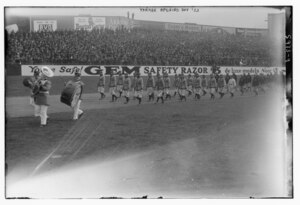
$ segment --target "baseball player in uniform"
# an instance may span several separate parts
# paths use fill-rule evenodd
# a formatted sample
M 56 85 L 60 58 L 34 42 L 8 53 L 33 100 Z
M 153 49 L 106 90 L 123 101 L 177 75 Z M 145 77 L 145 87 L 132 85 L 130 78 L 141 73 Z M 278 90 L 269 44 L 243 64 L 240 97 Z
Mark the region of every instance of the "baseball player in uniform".
M 225 96 L 225 92 L 226 82 L 224 76 L 221 74 L 220 73 L 218 80 L 217 85 L 218 83 L 218 92 L 220 96 L 220 98 L 223 98 L 224 94 Z
M 31 104 L 34 108 L 34 116 L 37 117 L 39 116 L 39 107 L 35 104 L 34 100 L 33 85 L 37 83 L 38 83 L 38 82 L 40 79 L 40 71 L 38 68 L 34 70 L 34 76 L 31 77 L 30 80 L 32 86 L 31 89 L 30 102 L 30 106 Z
M 42 67 L 41 72 L 41 77 L 37 85 L 38 87 L 39 85 L 39 91 L 34 96 L 34 103 L 36 104 L 37 108 L 37 112 L 40 117 L 40 127 L 43 127 L 47 125 L 47 120 L 48 116 L 47 113 L 49 104 L 48 103 L 48 99 L 49 91 L 51 88 L 51 81 L 48 80 L 49 77 L 53 77 L 54 74 L 50 68 L 46 67 Z
M 182 102 L 183 98 L 186 102 L 186 93 L 185 93 L 187 89 L 187 84 L 186 80 L 183 73 L 182 75 L 181 73 L 179 85 L 179 91 L 180 99 Z
M 265 88 L 266 78 L 264 74 L 262 73 L 261 72 L 259 76 L 259 80 L 260 84 L 259 82 L 259 87 L 265 94 Z
M 208 85 L 207 80 L 205 75 L 202 75 L 201 85 L 202 89 L 203 96 L 205 96 L 207 92 L 207 87 Z
M 230 76 L 228 72 L 227 71 L 225 78 L 226 85 L 227 85 L 230 79 Z
M 234 98 L 234 94 L 236 87 L 236 80 L 235 80 L 233 75 L 232 75 L 228 83 L 228 90 L 232 98 L 233 96 Z
M 252 84 L 253 90 L 256 96 L 257 94 L 258 96 L 259 79 L 259 77 L 256 72 L 253 78 Z
M 233 71 L 232 76 L 234 79 L 236 83 L 237 81 L 237 76 Z
M 81 105 L 82 100 L 81 97 L 81 93 L 79 97 L 79 98 L 76 104 L 72 107 L 73 111 L 73 120 L 78 120 L 83 114 L 83 112 L 80 107 Z M 74 74 L 74 75 L 73 79 L 67 82 L 66 85 L 67 87 L 68 85 L 69 84 L 77 84 L 81 86 L 83 89 L 84 84 L 81 80 L 81 74 L 79 69 L 77 69 Z
M 274 76 L 273 78 L 273 73 L 268 73 L 267 77 L 268 77 L 267 81 L 269 82 L 267 83 L 269 88 L 272 88 L 273 86 L 273 82 Z
M 226 72 L 225 80 L 226 86 L 226 93 L 230 92 L 228 90 L 228 83 L 230 79 L 230 77 L 229 72 Z
M 117 85 L 116 89 L 119 94 L 119 97 L 123 96 L 122 95 L 123 89 L 122 91 L 123 86 L 123 83 L 124 79 L 122 74 L 120 71 L 117 81 Z
M 164 94 L 166 95 L 165 99 L 167 100 L 168 98 L 171 99 L 170 90 L 170 85 L 171 83 L 170 78 L 167 73 L 164 73 L 163 79 L 164 83 Z
M 135 84 L 136 98 L 138 99 L 139 103 L 140 104 L 141 104 L 143 91 L 143 79 L 141 77 L 139 72 L 138 71 L 136 80 Z
M 159 73 L 157 73 L 157 79 L 155 85 L 156 91 L 157 89 L 157 99 L 156 103 L 158 103 L 159 99 L 161 99 L 161 102 L 164 103 L 163 95 L 164 89 L 165 87 L 164 82 Z
M 215 94 L 217 85 L 216 78 L 215 80 L 214 74 L 211 74 L 209 81 L 209 85 L 211 98 L 209 99 L 215 99 Z
M 137 93 L 135 89 L 136 82 L 137 76 L 137 72 L 134 72 L 132 83 L 131 87 L 132 85 L 133 95 L 133 100 L 135 100 L 137 96 Z
M 125 96 L 126 102 L 123 103 L 126 104 L 129 102 L 130 91 L 131 83 L 130 79 L 128 75 L 128 72 L 127 74 L 126 72 L 125 77 L 123 84 L 123 89 L 122 87 L 123 93 L 124 98 Z
M 193 79 L 191 75 L 192 74 L 189 74 L 187 80 L 187 86 L 188 96 L 190 96 L 192 94 L 193 90 Z
M 248 73 L 246 78 L 247 80 L 247 91 L 248 89 L 251 93 L 251 90 L 252 78 L 250 74 L 251 73 Z
M 195 77 L 193 82 L 193 86 L 195 95 L 195 99 L 196 99 L 200 100 L 201 88 L 201 78 L 200 78 L 198 73 L 195 73 Z
M 154 79 L 151 73 L 149 73 L 148 76 L 146 83 L 147 94 L 148 96 L 148 101 L 154 100 Z
M 114 75 L 113 71 L 111 71 L 110 76 L 109 87 L 109 91 L 112 97 L 112 101 L 110 102 L 114 102 L 116 101 L 118 97 L 116 95 L 116 77 Z
M 174 89 L 175 87 L 174 97 L 175 97 L 179 90 L 179 78 L 177 74 L 175 74 L 174 79 Z
M 239 83 L 241 94 L 242 96 L 244 93 L 246 84 L 247 84 L 246 80 L 246 76 L 245 73 L 240 77 L 239 82 Z
M 99 75 L 98 83 L 97 84 L 98 92 L 100 95 L 99 101 L 100 100 L 101 100 L 105 98 L 105 77 L 102 72 L 102 70 Z

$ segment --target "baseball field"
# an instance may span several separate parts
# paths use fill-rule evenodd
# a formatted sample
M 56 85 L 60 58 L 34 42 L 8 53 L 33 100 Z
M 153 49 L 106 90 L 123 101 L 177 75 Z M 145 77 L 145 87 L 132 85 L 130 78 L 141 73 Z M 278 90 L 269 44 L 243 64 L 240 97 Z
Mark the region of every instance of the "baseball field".
M 196 101 L 191 95 L 186 102 L 180 102 L 176 96 L 162 104 L 151 102 L 144 96 L 141 106 L 133 99 L 125 106 L 123 98 L 111 104 L 109 93 L 101 102 L 96 91 L 96 79 L 92 77 L 83 80 L 86 84 L 83 95 L 82 108 L 85 114 L 77 121 L 72 121 L 72 111 L 69 107 L 59 101 L 61 89 L 65 80 L 62 76 L 51 78 L 53 85 L 49 98 L 50 106 L 48 112 L 50 118 L 47 127 L 39 128 L 39 118 L 33 117 L 33 109 L 29 104 L 29 91 L 23 86 L 21 77 L 6 77 L 6 130 L 5 143 L 6 177 L 6 197 L 53 198 L 86 198 L 119 197 L 129 198 L 146 196 L 150 198 L 237 198 L 286 197 L 291 196 L 290 167 L 288 163 L 289 153 L 285 131 L 285 106 L 283 89 L 276 86 L 257 96 L 250 92 L 245 93 L 242 97 L 238 91 L 233 99 L 226 94 L 223 99 L 210 100 L 207 95 Z

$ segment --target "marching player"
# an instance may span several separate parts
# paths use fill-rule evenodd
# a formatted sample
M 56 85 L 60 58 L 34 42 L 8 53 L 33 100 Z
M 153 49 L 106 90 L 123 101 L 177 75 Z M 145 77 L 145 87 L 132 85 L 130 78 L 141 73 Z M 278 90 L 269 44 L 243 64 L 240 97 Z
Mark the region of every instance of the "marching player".
M 122 91 L 123 85 L 123 83 L 124 79 L 122 74 L 120 71 L 117 81 L 117 89 L 116 89 L 118 93 L 119 91 L 119 97 L 123 96 L 122 95 L 123 89 Z
M 256 72 L 253 78 L 252 84 L 253 90 L 255 94 L 256 97 L 258 94 L 259 81 L 259 77 L 257 73 Z
M 181 102 L 183 98 L 184 99 L 185 99 L 186 102 L 186 98 L 185 94 L 187 93 L 185 93 L 187 89 L 187 84 L 186 80 L 183 73 L 182 75 L 181 73 L 180 77 L 179 86 L 179 94 Z
M 192 94 L 193 90 L 193 79 L 191 75 L 192 74 L 189 74 L 187 80 L 187 86 L 188 96 L 190 96 Z
M 208 85 L 209 84 L 211 98 L 209 99 L 213 99 L 215 98 L 215 94 L 217 85 L 216 78 L 215 80 L 214 74 L 211 74 L 209 81 Z
M 175 97 L 179 90 L 179 78 L 177 74 L 175 74 L 174 79 L 174 89 L 175 87 L 174 97 Z
M 216 80 L 216 82 L 218 82 L 219 76 L 219 74 L 217 73 L 215 74 L 214 75 L 214 76 Z M 216 88 L 217 90 L 217 87 Z
M 102 71 L 101 69 L 99 76 L 97 87 L 98 89 L 99 94 L 100 92 L 100 96 L 99 100 L 101 100 L 105 98 L 105 77 L 102 72 Z
M 34 116 L 37 117 L 39 116 L 39 107 L 35 104 L 34 100 L 34 96 L 35 96 L 33 92 L 34 84 L 38 83 L 38 82 L 40 79 L 40 72 L 39 68 L 36 68 L 34 71 L 34 77 L 33 75 L 30 79 L 30 82 L 32 82 L 31 87 L 32 85 L 31 89 L 30 102 L 30 106 L 31 104 L 34 108 Z
M 233 75 L 232 75 L 228 83 L 228 90 L 230 93 L 232 98 L 233 96 L 234 98 L 234 94 L 236 86 L 236 80 L 235 80 Z
M 114 73 L 112 70 L 110 74 L 109 90 L 109 91 L 112 97 L 112 101 L 110 102 L 114 102 L 116 101 L 118 97 L 116 95 L 116 76 L 115 78 Z
M 195 73 L 195 77 L 193 83 L 194 91 L 195 95 L 195 99 L 196 99 L 200 100 L 201 88 L 201 78 L 200 78 L 198 73 Z
M 265 88 L 266 78 L 264 74 L 262 73 L 261 72 L 259 76 L 259 80 L 260 84 L 259 82 L 259 87 L 265 94 Z
M 154 100 L 154 79 L 151 73 L 149 73 L 148 76 L 148 78 L 146 82 L 146 86 L 148 97 L 149 98 L 148 101 Z
M 245 72 L 243 75 L 244 81 L 244 83 L 242 87 L 243 91 L 243 93 L 247 92 L 248 82 L 248 80 Z
M 126 104 L 129 102 L 130 89 L 131 83 L 129 76 L 128 78 L 128 73 L 125 73 L 125 78 L 123 84 L 123 89 L 122 87 L 123 91 L 123 94 L 126 100 L 127 101 L 123 103 Z
M 228 83 L 230 79 L 229 71 L 228 73 L 227 71 L 225 78 L 226 85 L 228 85 Z
M 237 81 L 237 76 L 233 71 L 232 76 L 234 79 L 236 83 Z
M 230 77 L 229 72 L 226 72 L 225 80 L 226 86 L 226 93 L 230 92 L 228 90 L 228 83 L 230 79 Z
M 251 90 L 251 84 L 252 78 L 250 74 L 251 73 L 248 73 L 246 78 L 247 84 L 247 91 L 248 89 L 251 93 L 252 88 Z
M 244 77 L 245 74 L 241 76 L 239 80 L 239 84 L 241 93 L 242 96 L 244 93 L 244 89 L 245 79 L 245 75 Z
M 140 74 L 138 71 L 136 80 L 135 84 L 136 98 L 138 99 L 139 103 L 140 104 L 141 104 L 143 91 L 143 80 L 140 76 Z
M 159 73 L 157 73 L 157 79 L 155 85 L 156 91 L 157 89 L 157 99 L 156 103 L 158 103 L 159 99 L 161 99 L 161 102 L 164 103 L 163 95 L 164 89 L 165 87 L 164 82 Z
M 223 75 L 221 74 L 220 73 L 218 80 L 218 93 L 220 94 L 220 98 L 224 98 L 222 97 L 226 94 L 225 93 L 226 82 Z
M 39 89 L 38 93 L 34 96 L 34 102 L 37 106 L 37 108 L 40 118 L 40 127 L 45 127 L 47 124 L 47 119 L 48 117 L 47 112 L 49 104 L 48 103 L 48 99 L 49 91 L 51 88 L 51 81 L 48 80 L 49 77 L 53 77 L 54 74 L 50 68 L 46 67 L 42 67 L 41 72 L 41 77 L 37 85 Z
M 272 87 L 273 82 L 272 84 L 273 74 L 271 73 L 267 73 L 266 79 L 267 81 L 267 86 L 268 88 L 272 88 L 273 86 Z
M 136 82 L 137 76 L 137 72 L 134 72 L 133 77 L 132 83 L 131 87 L 132 85 L 133 95 L 133 100 L 135 100 L 137 96 L 137 93 L 135 89 Z
M 81 101 L 82 103 L 81 95 L 81 93 L 79 97 L 79 98 L 76 104 L 72 107 L 73 111 L 73 120 L 77 120 L 83 115 L 83 111 L 80 109 Z M 67 87 L 68 85 L 69 84 L 77 84 L 81 86 L 82 88 L 84 85 L 84 84 L 81 80 L 81 76 L 80 69 L 77 69 L 74 74 L 74 75 L 73 79 L 67 82 L 66 85 Z
M 207 85 L 208 87 L 207 79 L 205 75 L 202 75 L 201 85 L 203 94 L 203 96 L 205 96 L 207 92 Z
M 164 73 L 163 77 L 164 85 L 164 92 L 166 95 L 165 100 L 167 100 L 169 98 L 171 101 L 170 88 L 170 83 L 171 85 L 170 76 L 169 78 L 168 73 Z

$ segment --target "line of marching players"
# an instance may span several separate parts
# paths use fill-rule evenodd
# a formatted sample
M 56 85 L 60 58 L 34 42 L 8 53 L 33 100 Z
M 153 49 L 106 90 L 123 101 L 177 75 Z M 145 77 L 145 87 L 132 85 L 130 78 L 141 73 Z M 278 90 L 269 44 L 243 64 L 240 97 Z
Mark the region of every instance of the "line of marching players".
M 157 73 L 156 77 L 149 73 L 145 83 L 139 72 L 135 72 L 132 81 L 128 74 L 117 73 L 111 72 L 108 84 L 111 97 L 111 102 L 115 102 L 122 97 L 126 98 L 124 104 L 127 104 L 130 100 L 130 94 L 132 94 L 134 100 L 137 98 L 139 105 L 142 101 L 145 90 L 148 97 L 148 101 L 152 101 L 164 103 L 164 101 L 172 98 L 178 95 L 180 101 L 186 101 L 188 96 L 194 95 L 194 99 L 200 100 L 201 96 L 208 94 L 210 95 L 210 99 L 214 100 L 218 93 L 219 98 L 223 98 L 225 94 L 230 94 L 230 97 L 234 97 L 235 91 L 240 91 L 242 96 L 246 91 L 254 92 L 255 95 L 258 95 L 260 91 L 265 92 L 265 87 L 270 87 L 273 83 L 281 81 L 283 78 L 279 75 L 270 73 L 266 75 L 257 73 L 253 76 L 243 73 L 238 82 L 234 72 L 231 76 L 227 73 L 225 76 L 221 74 L 212 74 L 208 76 L 196 73 L 192 75 L 190 73 L 187 77 L 183 74 L 175 75 L 174 80 L 172 84 L 169 76 L 166 72 L 161 75 Z M 101 71 L 99 77 L 97 86 L 100 96 L 99 100 L 105 99 L 105 77 Z M 174 90 L 172 94 L 170 90 Z
M 258 75 L 257 72 L 253 77 L 249 74 L 240 76 L 237 86 L 237 77 L 234 73 L 231 75 L 227 74 L 223 75 L 212 74 L 208 76 L 196 73 L 192 76 L 190 73 L 186 78 L 183 74 L 176 75 L 172 84 L 170 78 L 166 72 L 162 76 L 158 73 L 155 80 L 151 73 L 149 74 L 145 84 L 139 72 L 134 73 L 134 76 L 132 82 L 127 73 L 124 75 L 120 74 L 115 74 L 112 72 L 109 79 L 109 91 L 112 97 L 111 102 L 115 102 L 119 98 L 124 97 L 126 105 L 130 100 L 130 93 L 133 93 L 133 99 L 137 99 L 139 104 L 142 102 L 144 90 L 146 90 L 148 101 L 162 102 L 178 95 L 180 101 L 186 101 L 188 96 L 194 95 L 194 100 L 200 100 L 201 96 L 208 94 L 210 95 L 210 99 L 214 100 L 217 94 L 219 94 L 219 98 L 223 98 L 225 94 L 230 94 L 231 97 L 234 97 L 235 92 L 239 90 L 242 96 L 246 92 L 250 91 L 258 95 L 260 91 L 265 92 L 266 88 L 276 85 L 285 85 L 285 76 L 277 74 Z M 46 126 L 48 117 L 47 112 L 49 106 L 48 101 L 49 90 L 51 89 L 51 82 L 48 78 L 53 76 L 53 71 L 49 68 L 44 66 L 41 70 L 37 68 L 34 72 L 34 76 L 30 77 L 28 81 L 26 78 L 23 82 L 25 86 L 31 88 L 30 104 L 34 107 L 34 116 L 40 117 L 41 127 Z M 105 99 L 105 77 L 102 72 L 100 74 L 97 86 L 100 94 L 100 100 Z M 81 101 L 81 96 L 72 107 L 73 113 L 73 120 L 77 120 L 84 114 L 80 107 Z M 76 70 L 73 78 L 68 81 L 65 85 L 66 86 L 73 83 L 83 86 L 84 84 L 81 80 L 81 75 L 80 70 Z M 38 92 L 33 92 L 36 87 Z M 171 89 L 173 93 L 171 95 Z

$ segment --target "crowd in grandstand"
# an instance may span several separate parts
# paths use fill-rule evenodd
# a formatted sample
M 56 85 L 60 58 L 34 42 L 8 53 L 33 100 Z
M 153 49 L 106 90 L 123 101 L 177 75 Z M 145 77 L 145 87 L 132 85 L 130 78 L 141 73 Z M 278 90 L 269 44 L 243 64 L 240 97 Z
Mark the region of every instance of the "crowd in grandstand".
M 34 64 L 71 64 L 134 65 L 175 65 L 179 66 L 184 65 L 208 65 L 239 66 L 242 58 L 244 63 L 250 66 L 271 66 L 269 40 L 265 37 L 246 37 L 227 34 L 221 34 L 210 32 L 187 32 L 181 31 L 149 30 L 137 28 L 129 30 L 125 29 L 113 30 L 105 29 L 101 30 L 85 31 L 81 30 L 45 32 L 20 32 L 8 34 L 7 37 L 6 61 L 11 63 Z

